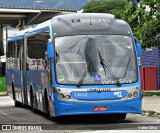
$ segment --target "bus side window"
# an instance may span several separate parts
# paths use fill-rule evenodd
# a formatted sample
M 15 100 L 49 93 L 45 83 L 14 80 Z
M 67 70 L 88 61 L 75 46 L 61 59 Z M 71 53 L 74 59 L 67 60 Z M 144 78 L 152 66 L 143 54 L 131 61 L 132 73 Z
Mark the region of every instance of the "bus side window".
M 7 63 L 8 61 L 7 66 L 8 68 L 12 68 L 13 69 L 15 65 L 14 64 L 15 53 L 14 49 L 15 45 L 14 47 L 15 43 L 16 42 L 9 42 L 8 44 L 8 48 L 9 50 L 7 54 Z
M 22 58 L 21 54 L 22 56 L 22 50 L 21 49 L 23 41 L 22 40 L 18 40 L 17 42 L 16 40 L 15 49 L 15 67 L 17 68 L 14 68 L 19 70 L 23 67 L 21 67 L 22 61 L 21 63 L 22 59 L 20 58 Z
M 27 42 L 28 46 L 28 55 L 27 59 L 28 67 L 30 70 L 44 70 L 42 71 L 46 70 L 47 66 L 46 61 L 46 54 L 48 39 L 50 38 L 49 35 L 49 31 L 46 31 L 39 33 L 30 37 L 29 36 Z

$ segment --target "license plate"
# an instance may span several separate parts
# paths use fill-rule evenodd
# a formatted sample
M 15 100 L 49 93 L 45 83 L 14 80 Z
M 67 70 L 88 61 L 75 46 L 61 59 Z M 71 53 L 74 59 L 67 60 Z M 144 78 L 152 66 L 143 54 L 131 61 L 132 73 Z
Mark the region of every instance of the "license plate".
M 94 106 L 93 109 L 93 111 L 107 111 L 108 107 L 106 106 Z

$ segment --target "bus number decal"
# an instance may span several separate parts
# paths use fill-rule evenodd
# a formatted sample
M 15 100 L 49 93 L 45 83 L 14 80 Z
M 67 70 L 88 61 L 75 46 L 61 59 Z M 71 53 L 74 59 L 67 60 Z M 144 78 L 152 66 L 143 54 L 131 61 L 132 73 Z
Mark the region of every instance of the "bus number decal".
M 75 96 L 80 97 L 87 97 L 88 95 L 88 93 L 75 93 Z
M 119 92 L 114 92 L 114 96 L 121 97 L 122 97 L 121 92 L 122 91 L 117 91 Z

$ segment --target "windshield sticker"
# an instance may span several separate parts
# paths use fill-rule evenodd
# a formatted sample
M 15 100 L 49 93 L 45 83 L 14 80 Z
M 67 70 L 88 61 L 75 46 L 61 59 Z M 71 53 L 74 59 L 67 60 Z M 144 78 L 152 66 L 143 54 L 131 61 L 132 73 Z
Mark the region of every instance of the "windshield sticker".
M 101 81 L 101 75 L 94 75 L 94 81 Z
M 131 49 L 132 47 L 131 46 L 127 46 L 127 49 Z
M 64 78 L 65 79 L 63 75 L 62 75 L 58 77 L 58 80 L 62 82 L 63 80 L 64 82 Z

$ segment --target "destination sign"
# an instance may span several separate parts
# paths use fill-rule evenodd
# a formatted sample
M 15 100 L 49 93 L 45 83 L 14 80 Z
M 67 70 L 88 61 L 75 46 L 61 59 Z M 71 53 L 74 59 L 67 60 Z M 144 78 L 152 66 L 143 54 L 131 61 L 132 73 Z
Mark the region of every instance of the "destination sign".
M 107 92 L 112 90 L 109 88 L 105 88 L 107 89 L 89 89 L 86 91 L 91 92 Z
M 80 23 L 80 22 L 84 23 L 88 23 L 93 22 L 91 23 L 98 22 L 96 23 L 105 22 L 110 23 L 111 21 L 111 19 L 104 19 L 106 18 L 102 19 L 91 19 L 93 18 L 89 19 L 90 18 L 86 19 L 73 19 L 71 20 L 73 24 L 74 23 Z

